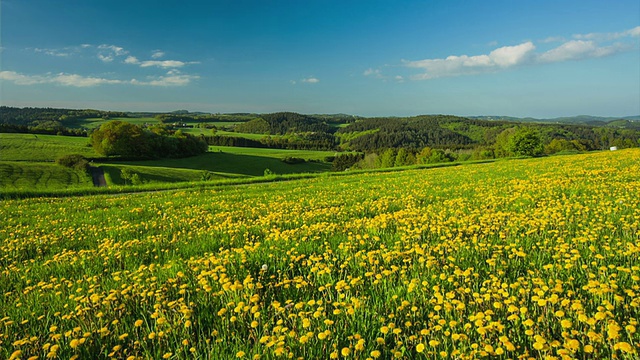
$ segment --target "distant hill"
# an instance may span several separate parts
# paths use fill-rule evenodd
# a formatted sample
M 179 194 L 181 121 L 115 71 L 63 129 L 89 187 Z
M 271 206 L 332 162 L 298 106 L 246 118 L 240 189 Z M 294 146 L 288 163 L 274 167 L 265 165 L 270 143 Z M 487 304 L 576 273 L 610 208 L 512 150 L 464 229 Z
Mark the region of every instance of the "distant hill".
M 602 117 L 586 115 L 580 115 L 569 117 L 545 118 L 537 118 L 527 117 L 523 118 L 507 116 L 499 116 L 493 115 L 491 116 L 468 116 L 468 118 L 475 119 L 493 121 L 531 122 L 546 123 L 580 124 L 598 126 L 604 126 L 615 120 L 626 120 L 629 122 L 640 122 L 640 115 L 627 116 L 623 117 Z
M 468 118 L 473 119 L 491 121 L 503 121 L 527 123 L 554 124 L 575 125 L 584 125 L 598 127 L 611 127 L 616 128 L 640 130 L 640 115 L 627 116 L 623 117 L 602 117 L 586 115 L 577 115 L 579 116 L 550 118 L 534 118 L 528 117 L 522 118 L 507 116 L 469 116 Z

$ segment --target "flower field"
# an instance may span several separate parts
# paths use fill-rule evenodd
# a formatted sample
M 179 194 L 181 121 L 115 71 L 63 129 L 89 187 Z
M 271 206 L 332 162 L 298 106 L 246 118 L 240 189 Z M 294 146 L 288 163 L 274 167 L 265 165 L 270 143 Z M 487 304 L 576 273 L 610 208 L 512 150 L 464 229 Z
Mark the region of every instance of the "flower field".
M 0 202 L 0 359 L 137 358 L 171 359 L 382 358 L 515 358 L 637 359 L 640 352 L 640 149 L 386 173 L 373 173 L 201 190 L 67 198 L 45 198 Z

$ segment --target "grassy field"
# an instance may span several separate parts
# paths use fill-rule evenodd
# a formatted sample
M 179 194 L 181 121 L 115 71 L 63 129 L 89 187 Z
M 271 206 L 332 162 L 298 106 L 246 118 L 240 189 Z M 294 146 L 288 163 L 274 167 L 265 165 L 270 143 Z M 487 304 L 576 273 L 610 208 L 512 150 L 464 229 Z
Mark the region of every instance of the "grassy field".
M 88 187 L 93 186 L 92 178 L 86 172 L 70 169 L 51 163 L 38 163 L 24 162 L 0 161 L 0 191 L 6 190 L 25 189 L 37 190 L 63 188 L 80 187 Z
M 88 138 L 84 137 L 78 137 L 47 135 L 0 133 L 0 161 L 53 161 L 62 155 L 73 154 L 80 154 L 90 158 L 100 157 L 91 147 L 87 146 L 89 142 Z
M 640 311 L 640 149 L 499 162 L 446 168 L 362 174 L 225 188 L 57 199 L 6 200 L 0 203 L 0 291 L 5 299 L 0 305 L 0 357 L 102 358 L 209 359 L 256 358 L 442 358 L 473 359 L 486 357 L 519 358 L 638 359 L 640 337 L 636 329 Z
M 103 167 L 108 185 L 124 185 L 128 183 L 120 177 L 120 171 L 125 168 L 135 171 L 145 183 L 167 183 L 199 181 L 203 178 L 203 173 L 208 172 L 207 178 L 211 180 L 235 178 L 247 176 L 263 176 L 265 169 L 280 174 L 324 172 L 330 170 L 331 164 L 322 162 L 326 156 L 333 155 L 333 152 L 223 147 L 211 147 L 209 153 L 194 157 L 182 159 L 168 159 L 145 161 L 127 161 L 102 163 L 98 162 L 93 165 Z M 0 189 L 53 189 L 91 185 L 81 173 L 65 169 L 52 163 L 63 154 L 81 154 L 89 158 L 101 158 L 92 148 L 87 146 L 89 142 L 88 138 L 47 135 L 19 134 L 9 134 L 1 133 L 0 138 L 0 162 L 3 178 L 0 182 Z M 286 157 L 296 157 L 315 161 L 290 165 L 281 160 Z
M 297 164 L 286 164 L 282 160 L 286 156 L 315 160 L 319 160 L 335 153 L 320 151 L 305 151 L 251 148 L 229 147 L 210 147 L 209 153 L 184 159 L 170 159 L 141 161 L 113 162 L 109 164 L 115 164 L 197 170 L 202 171 L 210 171 L 216 173 L 245 175 L 252 176 L 260 176 L 264 174 L 264 170 L 268 169 L 277 174 L 283 174 L 317 172 L 329 171 L 332 164 L 321 162 L 308 162 Z
M 126 180 L 121 178 L 121 170 L 128 169 L 138 174 L 141 180 L 145 183 L 162 183 L 191 182 L 203 180 L 203 174 L 207 170 L 187 169 L 167 167 L 147 166 L 100 164 L 99 166 L 103 169 L 108 185 L 124 185 L 128 184 Z M 243 175 L 211 172 L 208 172 L 207 180 L 216 180 L 243 177 Z
M 92 129 L 96 128 L 109 121 L 118 120 L 135 124 L 139 125 L 150 124 L 157 124 L 161 123 L 156 119 L 151 117 L 134 117 L 130 118 L 128 117 L 124 118 L 117 117 L 108 119 L 96 118 L 91 118 L 71 120 L 65 120 L 64 125 L 70 128 L 81 128 Z

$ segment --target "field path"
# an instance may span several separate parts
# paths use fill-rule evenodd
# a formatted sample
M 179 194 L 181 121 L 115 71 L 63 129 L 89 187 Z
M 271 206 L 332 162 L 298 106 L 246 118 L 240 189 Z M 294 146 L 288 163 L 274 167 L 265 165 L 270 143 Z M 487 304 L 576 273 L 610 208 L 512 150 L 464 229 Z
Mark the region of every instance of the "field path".
M 107 186 L 106 181 L 104 177 L 104 172 L 102 168 L 96 167 L 90 167 L 90 170 L 94 186 L 99 187 L 105 187 Z

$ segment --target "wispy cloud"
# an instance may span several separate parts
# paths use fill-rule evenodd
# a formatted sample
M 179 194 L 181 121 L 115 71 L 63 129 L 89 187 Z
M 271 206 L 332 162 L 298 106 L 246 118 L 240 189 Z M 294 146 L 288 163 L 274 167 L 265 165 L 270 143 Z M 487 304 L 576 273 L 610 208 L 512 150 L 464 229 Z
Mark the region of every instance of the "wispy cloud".
M 640 36 L 640 25 L 631 29 L 624 31 L 620 32 L 604 33 L 595 33 L 581 34 L 577 34 L 573 36 L 575 39 L 584 40 L 605 41 L 609 41 L 616 40 L 621 38 L 630 37 L 636 37 Z
M 380 69 L 367 68 L 363 73 L 364 76 L 369 76 L 377 78 L 383 78 L 383 74 L 382 76 L 381 71 Z
M 57 74 L 33 75 L 27 75 L 11 71 L 0 71 L 0 80 L 12 82 L 17 85 L 51 84 L 64 86 L 77 87 L 93 87 L 103 85 L 107 85 L 126 84 L 148 86 L 161 86 L 165 87 L 172 86 L 183 86 L 187 85 L 194 80 L 199 79 L 199 76 L 182 74 L 170 71 L 166 75 L 148 78 L 147 80 L 140 81 L 135 79 L 127 80 L 112 79 L 74 74 L 61 73 Z
M 140 68 L 160 68 L 164 73 L 153 76 L 147 76 L 142 79 L 138 78 L 127 80 L 105 78 L 75 74 L 58 73 L 57 75 L 50 73 L 43 75 L 31 75 L 10 71 L 1 71 L 0 79 L 19 85 L 51 84 L 75 87 L 88 87 L 117 84 L 124 85 L 172 87 L 170 86 L 185 86 L 201 77 L 197 75 L 184 74 L 176 70 L 187 65 L 200 63 L 196 61 L 162 60 L 158 60 L 166 55 L 162 50 L 151 50 L 151 60 L 141 60 L 123 47 L 107 44 L 96 45 L 88 44 L 83 44 L 78 46 L 74 46 L 57 49 L 31 49 L 37 52 L 52 56 L 64 57 L 81 53 L 100 60 L 104 63 L 135 65 Z
M 104 62 L 112 62 L 116 57 L 121 56 L 127 55 L 128 51 L 121 47 L 114 45 L 102 44 L 97 47 L 98 51 L 97 57 Z
M 625 51 L 630 49 L 630 45 L 620 44 L 615 44 L 607 46 L 598 46 L 598 44 L 593 41 L 577 40 L 572 40 L 539 55 L 538 60 L 541 62 L 558 62 L 572 60 L 578 60 L 590 58 L 602 57 Z
M 320 82 L 321 81 L 317 78 L 312 76 L 311 77 L 305 78 L 301 80 L 304 83 L 315 84 Z
M 496 72 L 524 65 L 532 65 L 579 60 L 609 56 L 637 48 L 637 44 L 627 41 L 628 37 L 640 37 L 640 26 L 625 31 L 614 33 L 593 33 L 573 36 L 574 40 L 568 40 L 558 37 L 551 37 L 540 41 L 541 43 L 562 42 L 559 46 L 543 52 L 536 52 L 537 48 L 531 40 L 517 45 L 499 47 L 487 54 L 470 56 L 466 55 L 452 55 L 445 58 L 440 58 L 408 61 L 403 59 L 402 63 L 406 68 L 419 69 L 422 73 L 410 75 L 410 79 L 417 80 L 423 80 L 446 77 Z M 382 78 L 379 71 L 371 69 L 365 70 L 364 75 Z M 614 43 L 610 43 L 615 40 L 627 40 Z
M 179 68 L 191 64 L 196 64 L 199 63 L 194 61 L 188 62 L 181 61 L 175 60 L 151 60 L 141 61 L 133 56 L 128 56 L 124 61 L 124 63 L 138 65 L 143 68 L 149 67 L 170 68 Z
M 61 73 L 57 74 L 35 75 L 26 75 L 11 71 L 0 71 L 0 80 L 10 81 L 18 85 L 52 84 L 76 87 L 89 87 L 108 84 L 121 84 L 126 82 L 121 80 L 101 78 L 97 77 L 89 77 L 76 74 L 69 74 Z
M 61 49 L 47 49 L 35 48 L 34 51 L 39 53 L 43 53 L 47 55 L 59 57 L 67 57 L 71 55 L 72 53 L 69 48 Z

